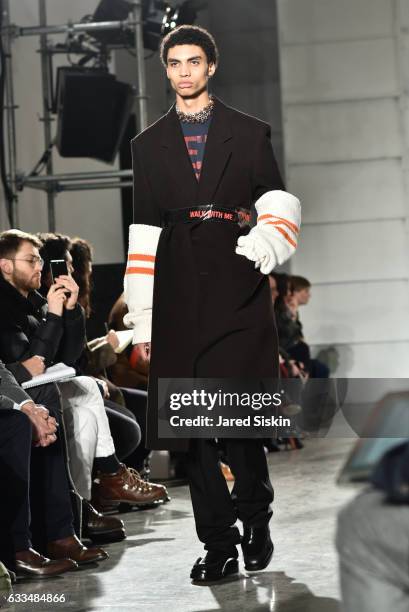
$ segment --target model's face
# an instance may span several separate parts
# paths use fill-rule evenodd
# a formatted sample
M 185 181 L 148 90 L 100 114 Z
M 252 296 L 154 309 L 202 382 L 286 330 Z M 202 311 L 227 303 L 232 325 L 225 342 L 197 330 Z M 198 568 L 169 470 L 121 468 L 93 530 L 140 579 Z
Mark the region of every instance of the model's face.
M 2 271 L 5 278 L 10 283 L 18 290 L 22 293 L 26 294 L 31 291 L 39 289 L 41 282 L 42 261 L 39 254 L 38 248 L 28 242 L 23 242 L 13 258 L 2 260 Z
M 169 49 L 167 60 L 167 75 L 172 87 L 179 96 L 183 98 L 195 98 L 205 91 L 207 88 L 209 78 L 214 74 L 216 68 L 214 64 L 208 64 L 206 55 L 200 46 L 192 45 L 177 45 Z

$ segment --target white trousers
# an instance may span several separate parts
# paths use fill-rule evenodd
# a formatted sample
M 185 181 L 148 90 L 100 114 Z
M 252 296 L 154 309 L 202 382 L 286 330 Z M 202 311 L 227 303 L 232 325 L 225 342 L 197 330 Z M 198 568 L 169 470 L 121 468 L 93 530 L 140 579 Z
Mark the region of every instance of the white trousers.
M 91 497 L 92 473 L 94 459 L 100 457 L 106 457 L 116 453 L 103 400 L 97 384 L 93 378 L 85 376 L 79 376 L 58 384 L 61 394 L 69 455 L 69 462 L 71 475 L 78 492 L 88 501 Z

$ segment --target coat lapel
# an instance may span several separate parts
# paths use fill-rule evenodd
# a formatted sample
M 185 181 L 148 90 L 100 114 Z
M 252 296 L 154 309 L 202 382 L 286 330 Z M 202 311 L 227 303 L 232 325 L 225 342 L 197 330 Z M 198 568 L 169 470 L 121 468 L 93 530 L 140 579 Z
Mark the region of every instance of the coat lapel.
M 202 170 L 200 180 L 198 184 L 198 200 L 202 203 L 212 203 L 224 171 L 232 153 L 232 133 L 226 106 L 215 97 L 215 106 L 206 144 Z
M 168 112 L 166 116 L 161 145 L 162 149 L 165 154 L 165 159 L 171 179 L 177 183 L 180 193 L 184 194 L 183 200 L 194 202 L 196 197 L 198 185 L 184 139 L 182 129 L 176 113 L 175 103 Z
M 161 145 L 171 177 L 177 182 L 179 188 L 184 195 L 183 200 L 196 204 L 211 203 L 221 179 L 232 152 L 231 142 L 232 134 L 227 111 L 223 103 L 215 97 L 215 105 L 207 139 L 200 181 L 198 182 L 195 176 L 190 158 L 187 150 L 179 120 L 176 113 L 175 104 L 171 107 L 166 116 Z

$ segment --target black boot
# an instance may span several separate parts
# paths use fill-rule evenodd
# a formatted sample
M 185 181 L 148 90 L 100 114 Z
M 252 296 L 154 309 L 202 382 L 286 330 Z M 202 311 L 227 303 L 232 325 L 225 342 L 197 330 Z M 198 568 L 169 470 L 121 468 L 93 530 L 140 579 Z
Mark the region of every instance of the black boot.
M 204 558 L 199 558 L 194 565 L 191 572 L 190 577 L 194 582 L 211 582 L 220 580 L 225 577 L 233 574 L 238 573 L 238 566 L 237 553 L 229 555 L 227 552 L 212 550 L 214 551 L 208 551 Z
M 107 543 L 120 541 L 126 538 L 125 528 L 123 521 L 113 516 L 105 516 L 97 511 L 89 502 L 84 499 L 82 503 L 83 517 L 82 523 L 83 527 L 82 532 L 82 537 L 89 539 L 96 543 Z
M 248 571 L 258 571 L 267 567 L 273 555 L 274 547 L 270 537 L 269 527 L 267 525 L 259 527 L 244 526 L 244 530 L 242 540 L 242 546 L 245 568 Z

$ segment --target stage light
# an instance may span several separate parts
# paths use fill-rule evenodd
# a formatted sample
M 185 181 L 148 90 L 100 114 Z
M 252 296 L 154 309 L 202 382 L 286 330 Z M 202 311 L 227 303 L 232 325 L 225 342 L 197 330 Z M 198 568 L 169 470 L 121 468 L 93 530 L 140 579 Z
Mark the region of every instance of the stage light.
M 193 24 L 197 16 L 194 0 L 186 0 L 182 4 L 173 6 L 161 0 L 142 0 L 142 14 L 144 47 L 153 51 L 157 50 L 164 35 L 179 25 L 184 24 Z M 132 3 L 125 0 L 101 0 L 93 16 L 93 21 L 97 22 L 108 21 L 125 21 L 132 9 Z M 109 30 L 93 34 L 95 38 L 105 45 L 125 45 L 129 47 L 134 47 L 134 34 L 130 31 Z
M 88 157 L 98 159 L 110 163 L 114 161 L 117 152 L 133 106 L 134 90 L 129 84 L 117 81 L 115 76 L 99 69 L 72 67 L 59 67 L 57 75 L 57 92 L 56 96 L 58 117 L 56 145 L 61 157 Z

